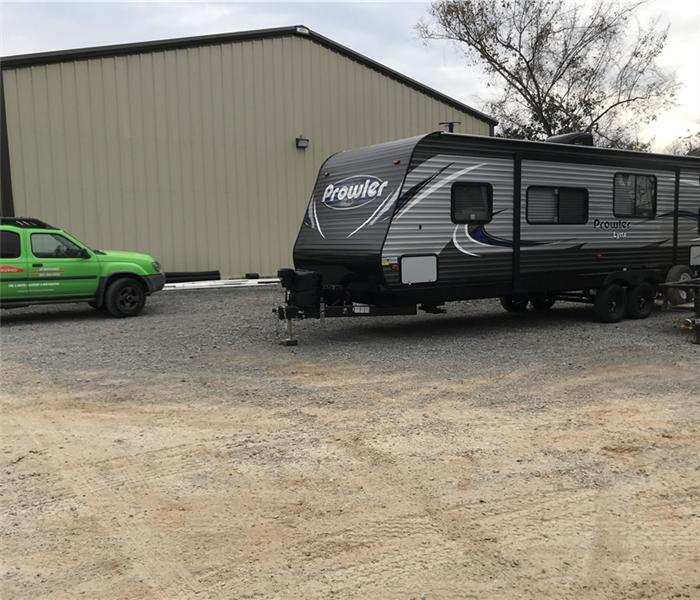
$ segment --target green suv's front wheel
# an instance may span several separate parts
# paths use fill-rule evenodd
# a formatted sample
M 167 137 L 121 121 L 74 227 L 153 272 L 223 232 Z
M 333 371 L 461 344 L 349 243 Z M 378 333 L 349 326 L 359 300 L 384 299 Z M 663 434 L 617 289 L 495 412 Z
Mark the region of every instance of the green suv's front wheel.
M 122 278 L 116 280 L 110 284 L 106 291 L 105 298 L 105 306 L 112 316 L 119 318 L 135 316 L 139 314 L 145 305 L 146 297 L 145 291 L 141 284 L 135 280 L 130 278 Z

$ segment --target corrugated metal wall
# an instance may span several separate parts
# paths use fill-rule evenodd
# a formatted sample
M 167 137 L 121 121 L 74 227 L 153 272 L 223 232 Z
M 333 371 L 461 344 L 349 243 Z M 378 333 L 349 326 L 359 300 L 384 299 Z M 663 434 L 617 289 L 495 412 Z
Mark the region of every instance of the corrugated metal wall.
M 306 38 L 287 37 L 8 69 L 3 72 L 15 215 L 37 217 L 63 228 L 94 248 L 134 250 L 154 255 L 168 271 L 220 270 L 224 277 L 236 277 L 250 271 L 268 275 L 291 263 L 292 248 L 320 165 L 331 153 L 438 130 L 440 121 L 461 121 L 458 132 L 489 135 L 489 125 Z M 311 140 L 307 151 L 294 148 L 297 135 Z

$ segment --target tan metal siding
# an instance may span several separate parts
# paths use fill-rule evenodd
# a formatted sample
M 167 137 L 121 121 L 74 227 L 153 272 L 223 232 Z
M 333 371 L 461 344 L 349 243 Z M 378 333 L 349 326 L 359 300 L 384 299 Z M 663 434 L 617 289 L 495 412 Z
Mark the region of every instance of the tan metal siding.
M 310 40 L 294 36 L 19 68 L 4 72 L 11 168 L 16 215 L 35 216 L 64 228 L 93 247 L 147 252 L 160 260 L 168 271 L 220 270 L 225 277 L 236 277 L 252 271 L 267 275 L 292 264 L 291 252 L 319 166 L 331 153 L 435 131 L 440 121 L 461 120 L 460 132 L 489 135 L 489 125 Z M 293 140 L 300 135 L 311 140 L 308 150 L 296 150 Z

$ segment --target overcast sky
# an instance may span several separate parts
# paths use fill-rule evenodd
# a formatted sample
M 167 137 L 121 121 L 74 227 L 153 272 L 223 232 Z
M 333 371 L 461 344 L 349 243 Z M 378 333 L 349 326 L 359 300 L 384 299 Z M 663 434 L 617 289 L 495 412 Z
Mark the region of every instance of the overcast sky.
M 298 25 L 304 25 L 322 35 L 475 108 L 480 108 L 475 95 L 484 92 L 486 79 L 478 67 L 468 66 L 447 43 L 432 42 L 426 46 L 418 37 L 413 27 L 420 17 L 425 16 L 429 2 L 331 2 L 167 2 L 9 2 L 2 0 L 0 4 L 0 56 L 69 49 Z M 661 61 L 663 66 L 676 72 L 684 87 L 679 95 L 679 107 L 661 116 L 653 126 L 642 131 L 641 138 L 645 141 L 655 135 L 655 149 L 660 151 L 674 138 L 700 129 L 700 0 L 658 0 L 639 14 L 643 23 L 653 16 L 660 16 L 662 25 L 671 24 L 669 39 Z

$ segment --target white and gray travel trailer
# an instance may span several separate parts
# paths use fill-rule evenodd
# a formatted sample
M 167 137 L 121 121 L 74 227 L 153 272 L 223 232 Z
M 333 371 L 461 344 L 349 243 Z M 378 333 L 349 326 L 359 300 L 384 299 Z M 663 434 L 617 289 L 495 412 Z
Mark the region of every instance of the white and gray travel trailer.
M 591 147 L 586 135 L 557 136 L 556 143 L 525 141 L 439 132 L 336 154 L 322 164 L 294 249 L 294 269 L 281 269 L 278 273 L 287 292 L 287 303 L 276 309 L 279 319 L 312 318 L 382 314 L 415 314 L 417 305 L 429 312 L 440 312 L 445 302 L 498 296 L 506 310 L 547 309 L 558 299 L 592 303 L 599 320 L 615 323 L 625 316 L 644 319 L 651 313 L 658 283 L 692 277 L 691 262 L 700 262 L 700 158 L 641 153 Z

